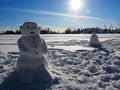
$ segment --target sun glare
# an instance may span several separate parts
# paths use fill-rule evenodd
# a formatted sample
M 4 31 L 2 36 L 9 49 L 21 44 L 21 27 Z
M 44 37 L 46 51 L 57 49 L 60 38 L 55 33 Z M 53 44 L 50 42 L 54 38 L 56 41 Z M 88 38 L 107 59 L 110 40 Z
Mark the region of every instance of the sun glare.
M 76 11 L 80 10 L 82 8 L 83 4 L 82 0 L 70 0 L 70 5 L 71 9 L 72 9 Z

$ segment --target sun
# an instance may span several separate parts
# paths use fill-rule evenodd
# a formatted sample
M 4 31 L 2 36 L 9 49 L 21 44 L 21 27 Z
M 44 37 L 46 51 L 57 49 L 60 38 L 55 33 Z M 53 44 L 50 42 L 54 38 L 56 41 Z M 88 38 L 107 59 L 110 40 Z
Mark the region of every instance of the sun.
M 75 10 L 76 11 L 80 10 L 83 6 L 83 1 L 81 0 L 70 0 L 70 5 L 71 9 Z

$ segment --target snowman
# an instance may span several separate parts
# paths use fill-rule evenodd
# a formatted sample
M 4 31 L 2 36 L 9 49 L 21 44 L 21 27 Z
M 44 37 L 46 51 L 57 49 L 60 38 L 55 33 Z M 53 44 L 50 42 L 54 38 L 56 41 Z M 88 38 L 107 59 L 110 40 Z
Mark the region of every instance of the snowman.
M 46 60 L 45 56 L 47 52 L 47 47 L 45 42 L 44 39 L 42 39 L 39 35 L 40 27 L 38 27 L 36 23 L 32 22 L 28 22 L 24 23 L 21 27 L 20 25 L 20 29 L 22 36 L 18 41 L 18 47 L 20 52 L 20 56 L 17 62 L 17 67 L 16 72 L 19 77 L 20 82 L 24 84 L 29 83 L 34 83 L 51 82 L 52 78 L 52 77 L 49 71 L 48 70 L 48 64 Z
M 99 47 L 100 45 L 100 43 L 97 35 L 96 32 L 92 32 L 94 33 L 92 34 L 90 40 L 89 45 L 93 47 Z

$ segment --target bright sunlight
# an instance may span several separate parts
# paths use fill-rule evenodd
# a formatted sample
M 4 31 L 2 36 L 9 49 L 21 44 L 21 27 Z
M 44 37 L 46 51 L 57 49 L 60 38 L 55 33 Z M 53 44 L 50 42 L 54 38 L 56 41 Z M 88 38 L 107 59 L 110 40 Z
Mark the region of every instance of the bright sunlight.
M 81 0 L 70 0 L 70 5 L 71 9 L 75 10 L 76 11 L 80 10 L 83 6 L 83 1 Z

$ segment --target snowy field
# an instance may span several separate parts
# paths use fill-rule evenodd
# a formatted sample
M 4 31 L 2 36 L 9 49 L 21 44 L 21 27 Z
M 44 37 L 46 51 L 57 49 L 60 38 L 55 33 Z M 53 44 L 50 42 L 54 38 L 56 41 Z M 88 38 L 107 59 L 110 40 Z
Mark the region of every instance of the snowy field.
M 58 77 L 60 83 L 54 84 L 48 89 L 46 90 L 120 90 L 120 35 L 116 34 L 102 34 L 98 35 L 100 41 L 102 45 L 102 47 L 98 48 L 93 48 L 89 46 L 89 40 L 91 35 L 89 34 L 72 34 L 68 35 L 64 34 L 53 34 L 49 35 L 41 35 L 41 37 L 43 37 L 47 44 L 48 50 L 47 60 L 49 63 L 49 69 L 54 76 Z M 0 90 L 11 90 L 9 89 L 3 89 L 2 83 L 6 80 L 6 77 L 10 77 L 8 76 L 15 70 L 16 66 L 16 62 L 19 56 L 19 52 L 17 44 L 17 40 L 22 36 L 20 35 L 0 35 Z M 33 85 L 26 87 L 25 86 L 25 90 L 41 90 L 39 86 L 39 85 Z M 19 90 L 19 87 L 21 87 L 20 85 L 17 90 Z

